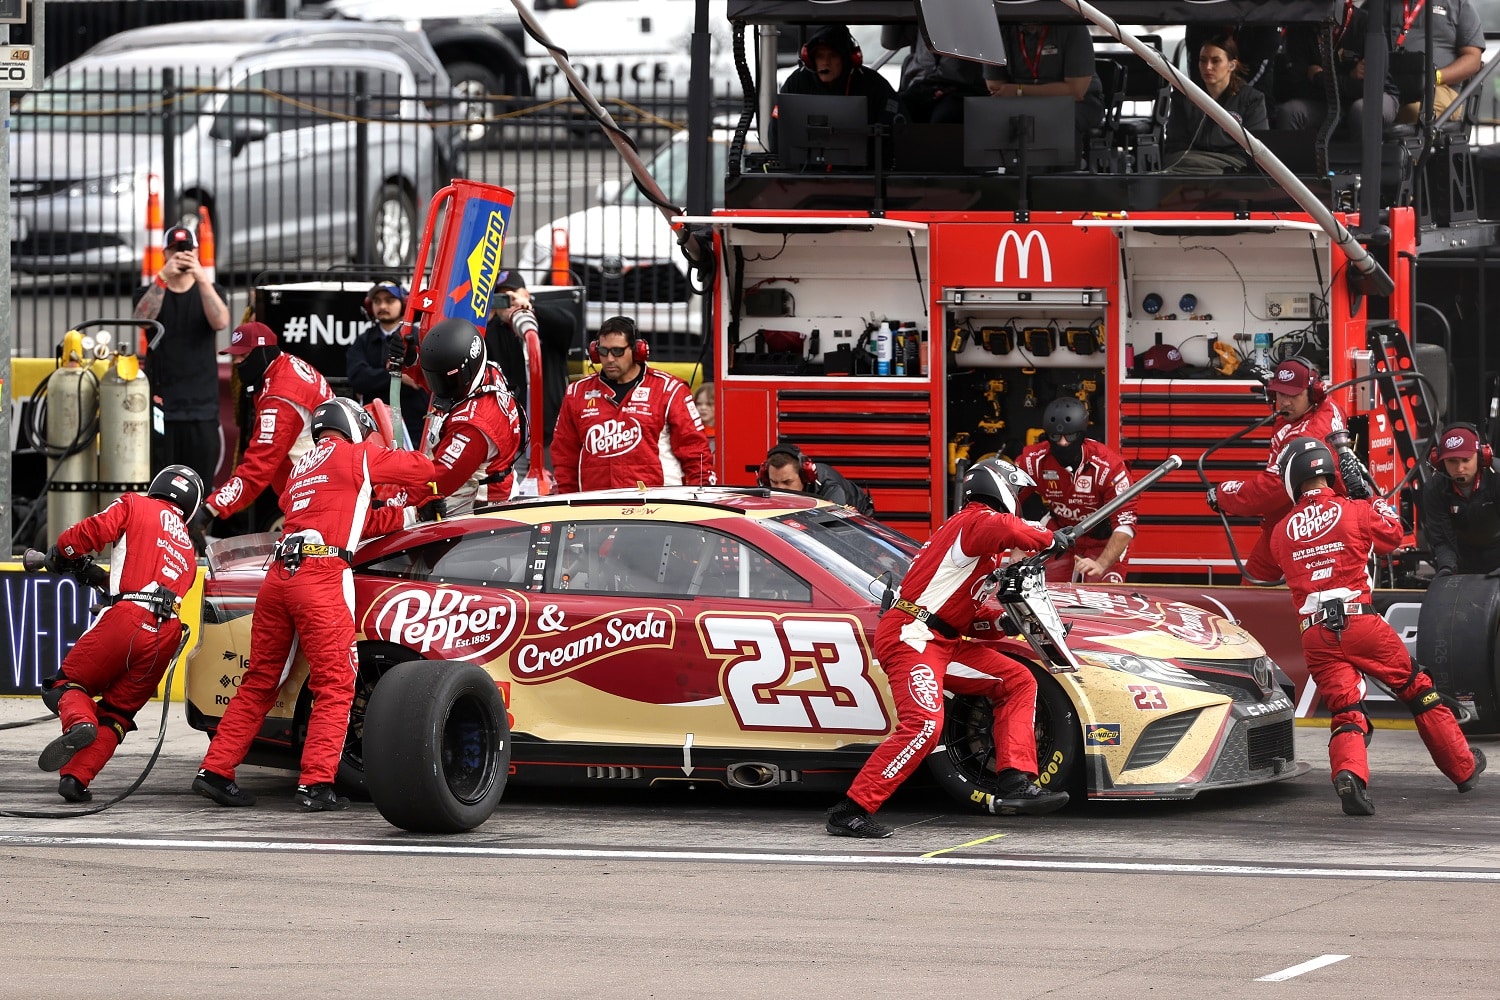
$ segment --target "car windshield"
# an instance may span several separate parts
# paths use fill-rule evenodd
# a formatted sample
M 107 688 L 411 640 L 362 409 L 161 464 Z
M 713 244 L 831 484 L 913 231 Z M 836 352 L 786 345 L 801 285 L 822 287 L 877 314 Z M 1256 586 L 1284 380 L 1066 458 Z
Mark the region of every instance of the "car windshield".
M 899 584 L 919 547 L 914 541 L 864 516 L 838 508 L 822 508 L 791 513 L 763 521 L 769 529 L 835 575 L 857 593 L 878 602 L 885 592 L 879 581 L 883 574 L 889 573 L 891 584 Z
M 647 169 L 673 205 L 681 206 L 687 203 L 687 171 L 689 142 L 674 141 L 669 143 L 647 164 Z M 712 186 L 712 203 L 717 206 L 722 202 L 727 150 L 727 143 L 713 141 L 710 145 L 712 158 L 709 169 Z M 651 203 L 637 187 L 630 184 L 622 190 L 618 200 L 621 205 L 650 205 Z
M 164 71 L 156 67 L 65 68 L 48 79 L 43 89 L 23 95 L 13 117 L 13 129 L 20 131 L 56 131 L 143 134 L 160 132 L 163 103 Z M 180 113 L 194 115 L 212 95 L 192 93 L 194 87 L 214 88 L 217 74 L 211 69 L 176 69 L 175 84 L 187 90 L 176 102 Z

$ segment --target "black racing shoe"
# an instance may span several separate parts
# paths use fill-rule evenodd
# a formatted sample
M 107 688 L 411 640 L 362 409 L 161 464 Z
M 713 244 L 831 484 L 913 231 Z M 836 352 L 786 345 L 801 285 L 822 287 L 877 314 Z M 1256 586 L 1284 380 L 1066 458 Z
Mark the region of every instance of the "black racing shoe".
M 298 785 L 293 796 L 294 803 L 303 811 L 332 811 L 345 809 L 349 804 L 349 799 L 337 794 L 332 783 L 319 783 L 311 785 Z
M 1343 769 L 1334 777 L 1334 787 L 1341 800 L 1343 812 L 1350 816 L 1371 815 L 1375 814 L 1375 807 L 1366 790 L 1366 783 L 1352 772 Z
M 253 794 L 240 788 L 234 780 L 201 768 L 191 785 L 193 791 L 214 801 L 222 806 L 235 807 L 246 807 L 254 805 L 256 800 Z
M 1473 753 L 1475 764 L 1475 768 L 1470 777 L 1461 782 L 1457 783 L 1457 789 L 1459 793 L 1465 793 L 1470 791 L 1475 787 L 1479 774 L 1486 769 L 1487 761 L 1483 750 L 1477 747 L 1471 746 L 1469 748 Z
M 38 767 L 45 772 L 57 772 L 70 761 L 76 752 L 90 745 L 97 737 L 97 726 L 92 723 L 83 722 L 75 724 L 45 747 L 38 757 Z
M 875 820 L 869 813 L 846 797 L 825 813 L 825 829 L 830 835 L 868 839 L 881 839 L 891 837 L 894 831 Z
M 69 802 L 76 803 L 85 803 L 91 801 L 93 797 L 91 791 L 76 777 L 69 775 L 64 775 L 59 779 L 58 792 L 62 798 Z
M 987 796 L 986 807 L 994 815 L 1044 815 L 1059 810 L 1068 804 L 1070 797 L 1066 791 L 1049 791 L 1028 780 L 1022 785 L 998 794 Z

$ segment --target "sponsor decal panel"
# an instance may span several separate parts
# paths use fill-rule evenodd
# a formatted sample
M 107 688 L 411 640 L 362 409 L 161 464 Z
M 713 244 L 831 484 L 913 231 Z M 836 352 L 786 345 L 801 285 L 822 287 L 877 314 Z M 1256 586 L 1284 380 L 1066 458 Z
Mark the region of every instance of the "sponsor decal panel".
M 651 649 L 670 649 L 676 641 L 676 617 L 671 609 L 663 607 L 642 607 L 616 613 L 606 613 L 587 620 L 565 623 L 554 606 L 549 605 L 536 620 L 537 632 L 522 635 L 511 655 L 511 673 L 518 683 L 529 684 L 551 681 L 615 655 Z
M 1091 723 L 1085 727 L 1085 742 L 1087 746 L 1122 746 L 1121 731 L 1121 725 L 1117 723 Z
M 453 653 L 478 662 L 505 645 L 517 629 L 517 619 L 527 611 L 524 597 L 501 592 L 469 593 L 450 587 L 431 589 L 398 586 L 385 591 L 375 600 L 362 618 L 360 627 L 365 635 L 384 638 L 426 654 Z

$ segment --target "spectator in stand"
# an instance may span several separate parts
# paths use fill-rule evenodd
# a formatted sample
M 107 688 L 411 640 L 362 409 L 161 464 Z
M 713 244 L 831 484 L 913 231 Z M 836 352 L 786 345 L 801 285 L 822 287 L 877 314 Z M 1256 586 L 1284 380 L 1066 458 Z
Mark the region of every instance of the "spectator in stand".
M 1425 2 L 1397 2 L 1388 2 L 1389 31 L 1395 51 L 1391 53 L 1391 76 L 1401 104 L 1394 114 L 1396 123 L 1415 123 L 1419 117 L 1423 92 L 1429 72 L 1435 85 L 1433 113 L 1438 116 L 1452 104 L 1461 85 L 1480 70 L 1485 45 L 1485 34 L 1479 13 L 1472 0 L 1444 0 L 1431 6 L 1433 54 L 1433 66 L 1428 66 L 1425 59 L 1427 12 Z
M 219 418 L 219 377 L 215 353 L 217 333 L 231 323 L 224 289 L 210 281 L 199 260 L 196 235 L 190 228 L 179 226 L 168 229 L 164 237 L 165 263 L 149 285 L 137 291 L 134 318 L 158 320 L 163 326 L 163 337 L 146 356 L 146 371 L 163 419 L 162 432 L 151 434 L 151 465 L 153 473 L 175 463 L 192 468 L 205 483 L 213 483 L 224 447 Z
M 848 507 L 870 517 L 876 515 L 873 500 L 865 489 L 849 480 L 826 463 L 817 463 L 803 454 L 797 446 L 787 441 L 781 441 L 770 449 L 758 473 L 758 483 L 763 487 L 794 492 L 804 492 L 828 501 Z
M 1102 84 L 1095 72 L 1092 38 L 1087 26 L 1026 23 L 1018 25 L 1001 25 L 1007 63 L 1003 66 L 985 65 L 982 72 L 989 93 L 994 96 L 1011 97 L 1071 96 L 1074 100 L 1075 129 L 1080 160 L 1086 147 L 1089 132 L 1103 123 L 1105 110 Z
M 710 381 L 701 384 L 693 395 L 693 399 L 704 427 L 711 451 L 716 451 L 715 400 L 715 384 Z
M 648 366 L 649 346 L 637 335 L 634 321 L 621 315 L 605 320 L 589 349 L 591 362 L 599 366 L 599 372 L 572 384 L 563 402 L 552 449 L 558 494 L 597 489 L 673 485 L 715 485 L 714 461 L 687 384 L 671 374 Z
M 890 124 L 898 111 L 899 102 L 895 91 L 879 72 L 864 68 L 860 45 L 844 24 L 828 24 L 817 29 L 799 52 L 799 64 L 781 86 L 779 93 L 838 96 L 864 96 L 868 102 L 868 120 L 870 124 Z M 777 109 L 773 107 L 768 149 L 778 150 Z
M 401 336 L 407 291 L 395 279 L 385 279 L 375 283 L 367 294 L 364 307 L 372 322 L 351 344 L 346 355 L 347 376 L 351 387 L 365 404 L 377 399 L 389 402 L 390 376 L 385 369 L 391 338 Z M 411 375 L 402 375 L 400 396 L 401 418 L 408 434 L 408 441 L 419 445 L 429 401 L 428 395 Z
M 498 365 L 521 413 L 530 421 L 528 405 L 530 381 L 524 350 L 524 339 L 514 322 L 518 314 L 529 311 L 535 319 L 540 347 L 543 392 L 541 417 L 544 444 L 550 448 L 568 381 L 569 351 L 580 339 L 576 313 L 566 305 L 556 300 L 538 301 L 532 297 L 519 271 L 513 269 L 500 274 L 496 290 L 509 295 L 509 302 L 501 300 L 489 318 L 484 334 L 487 357 Z M 523 441 L 517 472 L 525 469 L 529 455 Z
M 1226 132 L 1180 93 L 1174 93 L 1167 130 L 1163 173 L 1218 174 L 1242 172 L 1250 165 L 1250 155 Z M 1198 63 L 1203 88 L 1244 130 L 1263 130 L 1269 125 L 1265 99 L 1261 91 L 1247 84 L 1241 71 L 1237 43 L 1229 35 L 1218 35 L 1203 44 L 1199 50 Z
M 1452 573 L 1483 574 L 1500 568 L 1500 476 L 1491 447 L 1482 441 L 1475 425 L 1458 422 L 1444 429 L 1429 457 L 1436 471 L 1424 486 L 1421 499 L 1422 526 L 1432 553 L 1432 561 L 1438 578 Z

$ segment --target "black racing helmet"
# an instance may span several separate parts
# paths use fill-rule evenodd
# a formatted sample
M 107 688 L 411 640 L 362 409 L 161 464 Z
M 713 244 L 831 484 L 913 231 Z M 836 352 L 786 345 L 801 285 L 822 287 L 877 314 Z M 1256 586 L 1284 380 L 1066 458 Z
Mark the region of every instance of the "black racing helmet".
M 423 337 L 419 350 L 419 362 L 430 390 L 433 409 L 445 412 L 472 393 L 478 386 L 483 377 L 486 355 L 483 337 L 475 325 L 461 318 L 449 318 L 436 323 Z
M 1310 479 L 1319 476 L 1325 477 L 1331 483 L 1337 480 L 1337 464 L 1331 451 L 1324 442 L 1315 437 L 1301 436 L 1294 439 L 1286 445 L 1279 458 L 1284 486 L 1289 497 L 1295 502 L 1301 495 L 1301 485 Z
M 1066 396 L 1050 402 L 1043 413 L 1043 428 L 1049 440 L 1056 441 L 1063 437 L 1071 443 L 1082 439 L 1088 429 L 1090 422 L 1087 407 L 1074 396 Z
M 310 428 L 311 435 L 316 440 L 322 431 L 335 431 L 342 434 L 354 443 L 358 443 L 376 434 L 376 425 L 372 416 L 354 400 L 342 397 L 321 403 L 313 413 Z
M 203 481 L 197 472 L 185 465 L 173 464 L 164 467 L 154 476 L 146 492 L 147 496 L 166 500 L 179 508 L 185 521 L 191 521 L 198 511 L 205 491 Z
M 963 481 L 963 500 L 965 504 L 972 501 L 978 501 L 1008 513 L 1020 515 L 1020 490 L 1036 485 L 1028 474 L 1003 457 L 995 457 L 977 463 L 967 472 Z

